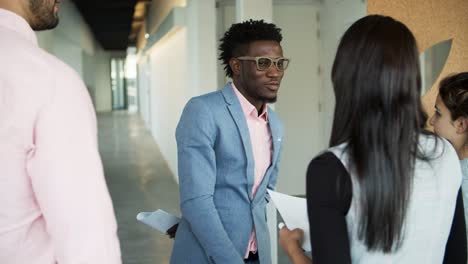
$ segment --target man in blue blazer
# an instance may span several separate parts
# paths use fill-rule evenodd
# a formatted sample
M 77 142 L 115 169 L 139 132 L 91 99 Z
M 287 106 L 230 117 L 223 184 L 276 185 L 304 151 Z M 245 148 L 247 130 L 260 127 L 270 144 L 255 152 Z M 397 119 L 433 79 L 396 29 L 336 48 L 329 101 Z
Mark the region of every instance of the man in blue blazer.
M 215 263 L 225 264 L 256 263 L 271 264 L 271 253 L 269 235 L 266 220 L 267 189 L 274 189 L 277 179 L 278 168 L 282 146 L 283 128 L 277 116 L 266 104 L 276 102 L 277 93 L 289 60 L 284 58 L 280 43 L 282 39 L 281 30 L 273 24 L 251 20 L 232 25 L 221 40 L 220 48 L 221 52 L 220 58 L 225 66 L 226 74 L 234 80 L 220 90 L 191 99 L 185 107 L 176 131 L 181 209 L 182 216 L 176 235 L 171 260 L 171 264 L 192 264 Z

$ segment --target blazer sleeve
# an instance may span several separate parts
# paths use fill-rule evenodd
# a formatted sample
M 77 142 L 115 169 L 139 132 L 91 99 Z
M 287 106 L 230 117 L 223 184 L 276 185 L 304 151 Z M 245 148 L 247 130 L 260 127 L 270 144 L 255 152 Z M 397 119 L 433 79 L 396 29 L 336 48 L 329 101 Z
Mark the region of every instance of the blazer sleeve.
M 199 98 L 193 98 L 187 104 L 183 112 L 176 130 L 176 135 L 178 154 L 178 166 L 181 209 L 183 216 L 189 223 L 192 231 L 197 238 L 209 258 L 216 263 L 244 263 L 243 259 L 228 236 L 224 228 L 214 203 L 213 197 L 215 189 L 216 177 L 216 156 L 214 148 L 214 144 L 216 137 L 216 128 L 214 121 L 213 114 L 205 103 Z

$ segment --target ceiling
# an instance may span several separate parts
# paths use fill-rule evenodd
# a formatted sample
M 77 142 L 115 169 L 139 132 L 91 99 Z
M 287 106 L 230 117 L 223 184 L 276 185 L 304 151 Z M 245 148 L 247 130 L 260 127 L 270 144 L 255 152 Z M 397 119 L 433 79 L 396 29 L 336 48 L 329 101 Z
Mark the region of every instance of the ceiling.
M 93 32 L 94 36 L 104 49 L 109 50 L 126 50 L 129 45 L 134 45 L 136 40 L 136 35 L 134 31 L 138 30 L 133 23 L 142 23 L 144 20 L 144 13 L 138 12 L 135 15 L 135 7 L 137 4 L 142 5 L 149 4 L 150 0 L 72 0 L 75 4 Z

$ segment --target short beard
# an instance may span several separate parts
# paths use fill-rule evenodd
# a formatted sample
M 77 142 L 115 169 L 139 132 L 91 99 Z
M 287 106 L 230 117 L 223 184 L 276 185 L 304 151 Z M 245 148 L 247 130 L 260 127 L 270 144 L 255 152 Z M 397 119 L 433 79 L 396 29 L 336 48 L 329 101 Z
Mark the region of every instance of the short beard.
M 59 20 L 58 16 L 54 13 L 54 4 L 49 11 L 49 6 L 48 6 L 46 0 L 29 0 L 29 6 L 31 14 L 33 17 L 31 21 L 31 25 L 30 25 L 33 30 L 38 31 L 47 30 L 55 28 L 59 24 Z
M 261 98 L 263 102 L 268 103 L 275 103 L 277 100 L 277 96 L 276 96 L 272 98 L 261 97 L 263 98 Z

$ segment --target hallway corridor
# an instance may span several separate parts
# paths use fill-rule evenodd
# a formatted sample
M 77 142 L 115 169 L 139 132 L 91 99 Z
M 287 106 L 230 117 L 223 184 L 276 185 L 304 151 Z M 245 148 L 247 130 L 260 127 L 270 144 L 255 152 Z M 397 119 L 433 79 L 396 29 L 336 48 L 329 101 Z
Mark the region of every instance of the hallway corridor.
M 179 205 L 178 187 L 152 136 L 145 126 L 139 114 L 130 114 L 123 111 L 110 113 L 98 114 L 99 140 L 99 145 L 107 182 L 114 206 L 119 228 L 118 232 L 122 254 L 123 264 L 168 264 L 173 241 L 166 236 L 137 221 L 136 216 L 139 211 L 153 211 L 160 208 L 179 216 Z

